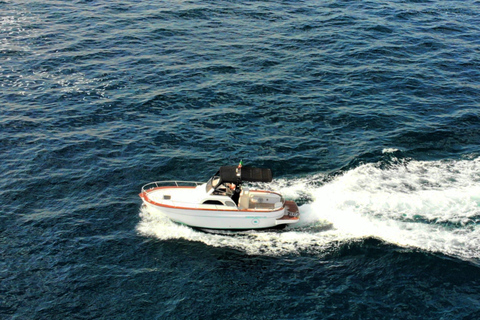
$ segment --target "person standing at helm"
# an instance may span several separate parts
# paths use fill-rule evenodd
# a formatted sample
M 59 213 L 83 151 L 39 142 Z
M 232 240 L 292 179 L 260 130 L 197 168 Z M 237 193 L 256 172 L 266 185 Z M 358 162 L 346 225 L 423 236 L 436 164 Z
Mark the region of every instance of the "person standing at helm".
M 243 161 L 242 159 L 239 163 L 237 168 L 236 169 L 236 175 L 240 183 L 236 184 L 232 183 L 231 185 L 230 183 L 230 188 L 235 191 L 234 192 L 231 198 L 235 203 L 237 206 L 238 204 L 241 191 L 240 185 L 241 181 L 241 169 L 243 165 Z

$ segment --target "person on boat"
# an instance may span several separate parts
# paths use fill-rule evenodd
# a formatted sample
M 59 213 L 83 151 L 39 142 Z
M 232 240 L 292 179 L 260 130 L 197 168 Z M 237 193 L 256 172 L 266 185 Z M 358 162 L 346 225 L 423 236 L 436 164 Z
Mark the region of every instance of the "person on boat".
M 231 194 L 231 199 L 233 200 L 236 205 L 238 205 L 240 195 L 241 191 L 240 185 L 237 185 L 233 183 L 231 183 L 230 186 L 230 190 L 234 191 L 233 192 L 232 196 Z
M 235 203 L 238 206 L 239 199 L 241 191 L 240 184 L 240 183 L 237 185 L 233 183 L 230 184 L 230 188 L 233 192 L 233 196 L 232 194 L 231 198 Z M 243 160 L 241 160 L 238 165 L 236 169 L 236 175 L 240 181 L 241 178 L 241 170 L 243 166 Z

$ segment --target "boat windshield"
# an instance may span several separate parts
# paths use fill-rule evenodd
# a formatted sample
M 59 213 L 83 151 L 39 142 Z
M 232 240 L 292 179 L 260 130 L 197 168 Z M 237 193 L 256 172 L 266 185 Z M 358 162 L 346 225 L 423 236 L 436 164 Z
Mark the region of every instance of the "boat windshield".
M 207 181 L 206 186 L 206 192 L 209 193 L 209 192 L 212 188 L 212 179 L 214 178 L 211 178 Z
M 210 178 L 206 184 L 206 192 L 209 194 L 214 187 L 214 186 L 216 187 L 219 181 L 220 177 L 216 175 L 211 178 Z

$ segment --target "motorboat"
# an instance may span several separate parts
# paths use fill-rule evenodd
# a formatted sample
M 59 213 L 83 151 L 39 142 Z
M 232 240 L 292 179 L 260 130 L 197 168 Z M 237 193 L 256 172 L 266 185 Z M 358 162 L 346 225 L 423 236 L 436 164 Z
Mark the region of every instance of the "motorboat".
M 164 215 L 174 222 L 196 228 L 214 230 L 242 230 L 280 228 L 299 222 L 300 213 L 297 205 L 294 201 L 286 201 L 280 193 L 271 191 L 252 189 L 248 187 L 248 182 L 259 183 L 267 183 L 272 181 L 272 171 L 267 168 L 257 168 L 244 166 L 240 164 L 236 166 L 222 166 L 207 182 L 183 181 L 158 181 L 149 183 L 143 186 L 139 195 L 147 209 L 148 213 L 152 215 Z

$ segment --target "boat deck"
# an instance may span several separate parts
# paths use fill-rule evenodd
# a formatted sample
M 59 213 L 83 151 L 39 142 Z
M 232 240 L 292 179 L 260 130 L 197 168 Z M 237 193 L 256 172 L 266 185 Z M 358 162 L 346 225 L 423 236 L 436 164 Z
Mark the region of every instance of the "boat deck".
M 173 206 L 189 207 L 193 208 L 197 207 L 198 203 L 197 198 L 194 191 L 195 187 L 173 186 L 175 187 L 159 187 L 152 190 L 145 191 L 148 199 L 156 203 L 164 205 Z

